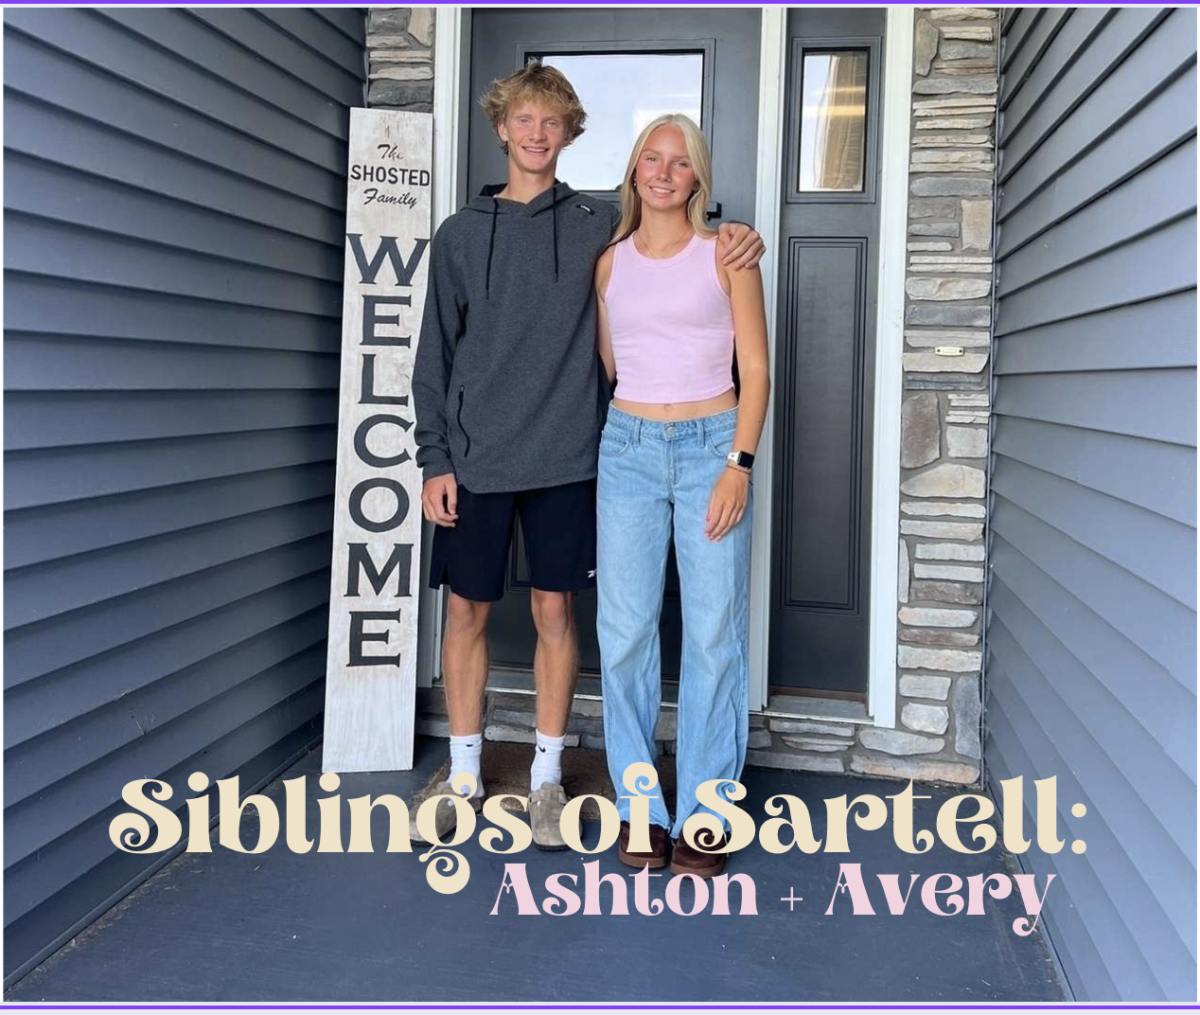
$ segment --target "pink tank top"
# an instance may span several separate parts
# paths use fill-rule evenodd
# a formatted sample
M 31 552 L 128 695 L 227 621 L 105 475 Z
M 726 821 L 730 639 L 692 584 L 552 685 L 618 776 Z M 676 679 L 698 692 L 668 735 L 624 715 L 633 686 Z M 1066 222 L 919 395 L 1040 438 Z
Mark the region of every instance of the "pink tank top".
M 696 233 L 682 251 L 666 259 L 648 258 L 637 250 L 632 236 L 616 244 L 605 300 L 617 373 L 617 397 L 635 402 L 666 403 L 697 401 L 720 395 L 733 387 L 734 330 L 730 298 L 722 288 L 715 263 L 716 236 L 707 240 Z

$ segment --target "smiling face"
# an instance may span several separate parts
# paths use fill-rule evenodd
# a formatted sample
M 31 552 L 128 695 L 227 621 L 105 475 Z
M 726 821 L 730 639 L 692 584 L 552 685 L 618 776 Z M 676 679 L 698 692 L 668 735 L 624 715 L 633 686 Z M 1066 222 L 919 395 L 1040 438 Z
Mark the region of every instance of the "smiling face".
M 569 142 L 565 117 L 561 112 L 533 99 L 513 104 L 497 128 L 497 134 L 508 147 L 508 158 L 520 169 L 528 174 L 553 176 L 559 155 Z
M 634 178 L 637 192 L 645 208 L 665 211 L 685 208 L 697 186 L 697 178 L 690 159 L 682 130 L 677 126 L 665 125 L 653 130 L 640 153 L 635 168 Z

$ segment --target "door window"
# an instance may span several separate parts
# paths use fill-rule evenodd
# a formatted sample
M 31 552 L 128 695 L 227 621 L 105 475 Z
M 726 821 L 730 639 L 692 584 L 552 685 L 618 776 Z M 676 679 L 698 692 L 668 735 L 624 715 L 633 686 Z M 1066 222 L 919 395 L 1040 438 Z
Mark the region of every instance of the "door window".
M 809 51 L 804 53 L 802 75 L 800 151 L 798 188 L 800 192 L 863 192 L 866 155 L 866 116 L 868 53 L 859 49 L 829 52 Z
M 580 192 L 615 192 L 621 182 L 632 147 L 643 127 L 664 113 L 685 113 L 707 133 L 709 126 L 704 120 L 704 53 L 698 52 L 543 53 L 543 62 L 562 71 L 575 89 L 587 112 L 586 132 L 560 155 L 558 176 Z
M 785 202 L 811 204 L 874 203 L 878 168 L 878 120 L 880 107 L 881 37 L 848 37 L 793 38 L 788 63 L 788 109 L 786 124 Z

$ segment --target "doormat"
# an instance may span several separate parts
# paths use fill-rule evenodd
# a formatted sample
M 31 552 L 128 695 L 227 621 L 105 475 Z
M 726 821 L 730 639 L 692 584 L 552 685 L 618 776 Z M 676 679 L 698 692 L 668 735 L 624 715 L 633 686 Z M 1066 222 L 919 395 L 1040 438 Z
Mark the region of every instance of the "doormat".
M 481 766 L 486 796 L 513 794 L 527 797 L 530 791 L 529 776 L 532 754 L 530 745 L 489 741 L 484 743 Z M 608 773 L 606 756 L 603 751 L 569 747 L 563 751 L 563 786 L 569 798 L 586 794 L 600 796 L 616 803 L 616 794 Z M 674 810 L 675 784 L 675 769 L 673 756 L 663 754 L 657 761 L 660 788 L 669 812 Z M 581 815 L 584 820 L 599 820 L 599 807 L 595 800 L 587 799 L 582 806 Z M 448 759 L 430 778 L 424 789 L 429 789 L 450 776 Z M 502 805 L 505 810 L 519 813 L 523 810 L 515 800 L 505 800 Z

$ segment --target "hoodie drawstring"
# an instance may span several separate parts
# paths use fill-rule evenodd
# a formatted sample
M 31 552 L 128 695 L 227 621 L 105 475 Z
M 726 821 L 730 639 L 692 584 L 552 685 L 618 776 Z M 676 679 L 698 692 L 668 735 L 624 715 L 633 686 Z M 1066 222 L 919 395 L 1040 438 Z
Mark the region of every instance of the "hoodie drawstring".
M 490 299 L 490 281 L 499 209 L 498 197 L 492 196 L 492 206 L 488 253 L 486 266 L 485 285 L 485 299 Z M 553 280 L 556 284 L 559 280 L 559 252 L 557 218 L 558 201 L 557 190 L 559 184 L 555 183 L 552 189 L 552 238 L 554 269 Z
M 552 219 L 554 270 L 554 282 L 558 283 L 559 267 L 558 244 L 557 219 L 557 209 L 558 205 L 557 190 L 557 183 L 554 184 L 552 195 Z
M 551 205 L 550 214 L 554 224 L 553 228 L 554 236 L 554 281 L 558 282 L 558 184 L 554 184 L 553 199 L 553 204 Z
M 484 279 L 484 300 L 492 300 L 492 251 L 496 250 L 496 218 L 500 213 L 500 201 L 492 197 L 492 233 L 487 239 L 487 275 Z
M 497 197 L 493 197 L 493 204 L 489 242 L 485 282 L 485 299 L 490 299 L 490 277 L 493 255 L 496 229 L 499 206 Z

